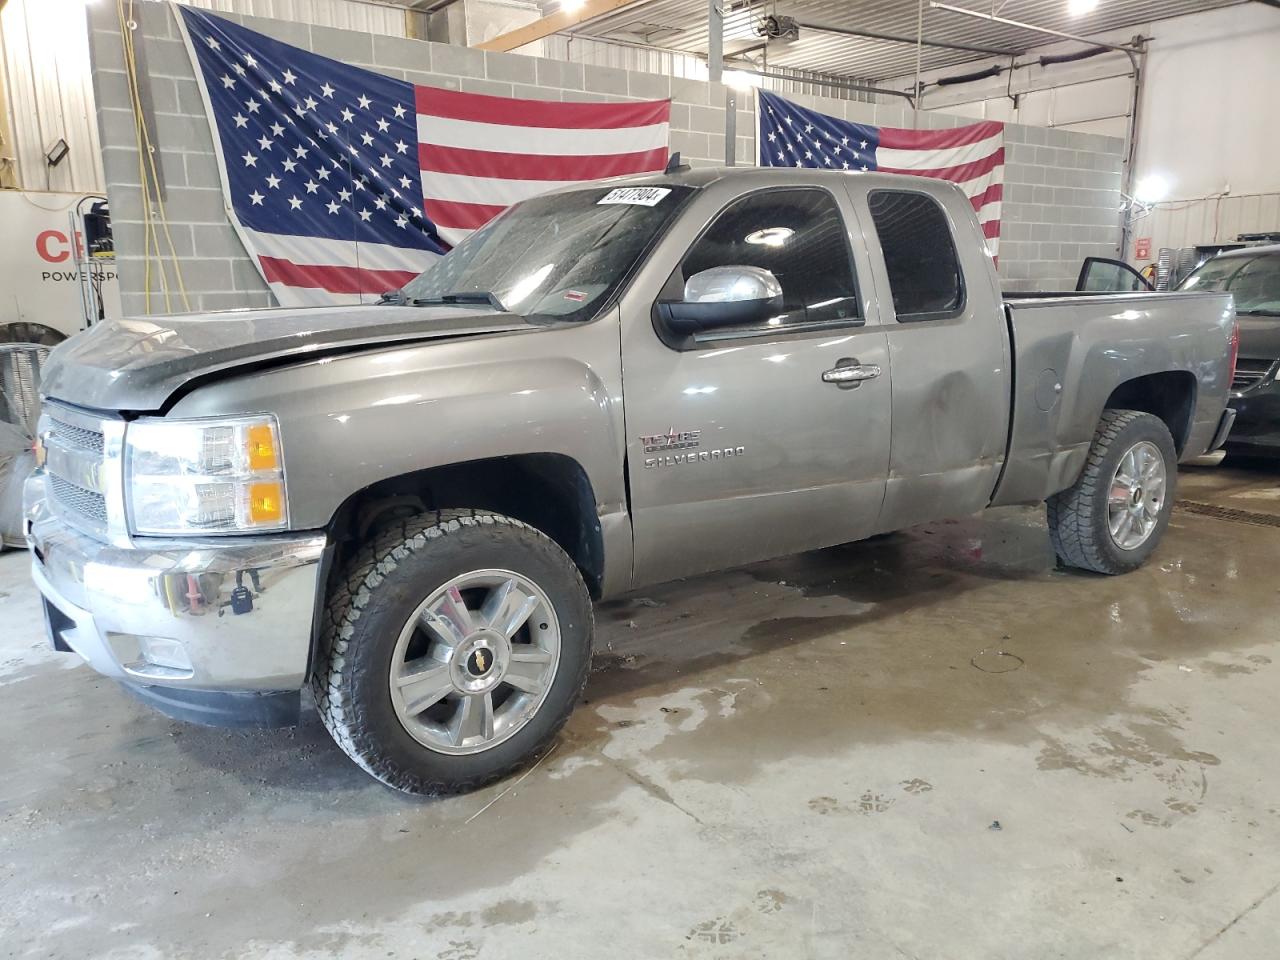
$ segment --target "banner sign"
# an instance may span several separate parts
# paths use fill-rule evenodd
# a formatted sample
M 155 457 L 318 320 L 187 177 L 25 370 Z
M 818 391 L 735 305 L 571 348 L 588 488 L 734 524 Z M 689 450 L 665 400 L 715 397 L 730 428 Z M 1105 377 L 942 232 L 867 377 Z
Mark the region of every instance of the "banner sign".
M 84 195 L 0 190 L 0 223 L 4 224 L 6 239 L 0 247 L 0 326 L 16 323 L 35 324 L 51 328 L 68 336 L 83 328 L 84 316 L 77 248 L 83 240 L 77 233 L 73 235 L 72 216 Z M 92 267 L 95 278 L 100 282 L 107 316 L 117 317 L 121 314 L 114 260 Z

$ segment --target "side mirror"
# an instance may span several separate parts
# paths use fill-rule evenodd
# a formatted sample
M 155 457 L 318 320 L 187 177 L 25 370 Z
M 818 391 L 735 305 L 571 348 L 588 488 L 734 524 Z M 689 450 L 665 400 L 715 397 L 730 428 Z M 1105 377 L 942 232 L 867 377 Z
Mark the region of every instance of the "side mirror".
M 782 288 L 772 272 L 763 268 L 743 265 L 710 268 L 693 275 L 685 283 L 683 301 L 662 301 L 658 306 L 662 317 L 673 333 L 686 336 L 707 330 L 760 323 L 783 312 Z

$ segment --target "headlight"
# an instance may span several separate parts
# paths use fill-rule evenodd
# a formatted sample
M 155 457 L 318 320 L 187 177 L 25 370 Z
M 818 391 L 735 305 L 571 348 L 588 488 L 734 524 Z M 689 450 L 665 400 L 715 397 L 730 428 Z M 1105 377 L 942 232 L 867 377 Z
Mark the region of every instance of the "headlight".
M 267 531 L 287 528 L 287 502 L 278 425 L 273 415 L 229 419 L 188 420 L 141 419 L 128 424 L 125 434 L 125 464 L 128 505 L 132 531 L 137 534 L 207 534 Z

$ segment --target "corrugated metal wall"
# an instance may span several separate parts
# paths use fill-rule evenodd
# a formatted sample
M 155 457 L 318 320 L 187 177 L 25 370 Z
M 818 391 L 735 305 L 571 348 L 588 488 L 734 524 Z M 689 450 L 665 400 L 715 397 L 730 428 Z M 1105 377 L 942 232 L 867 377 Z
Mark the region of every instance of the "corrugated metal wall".
M 29 190 L 97 192 L 104 188 L 91 82 L 84 0 L 8 0 L 0 14 L 0 56 L 13 143 L 0 149 L 0 154 L 15 156 L 19 186 Z M 406 36 L 406 17 L 403 9 L 355 0 L 185 0 L 192 6 L 399 37 Z M 44 158 L 47 151 L 60 138 L 67 140 L 71 153 L 55 168 L 50 169 Z M 114 6 L 115 0 L 97 0 Z
M 90 76 L 84 0 L 9 0 L 0 16 L 0 39 L 12 142 L 3 151 L 16 159 L 18 184 L 29 190 L 95 192 L 103 189 L 97 130 Z M 44 159 L 49 148 L 60 138 L 67 140 L 71 153 L 56 167 L 51 169 Z
M 1135 237 L 1152 237 L 1154 251 L 1162 247 L 1179 247 L 1233 240 L 1241 233 L 1280 231 L 1280 193 L 1217 197 L 1157 205 L 1147 216 L 1136 222 L 1132 232 Z

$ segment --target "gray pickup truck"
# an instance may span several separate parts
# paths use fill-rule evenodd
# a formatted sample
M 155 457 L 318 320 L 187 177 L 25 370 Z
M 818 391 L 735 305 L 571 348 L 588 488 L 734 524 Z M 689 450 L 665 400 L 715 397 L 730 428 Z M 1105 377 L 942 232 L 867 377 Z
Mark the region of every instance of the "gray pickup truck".
M 1111 575 L 1137 568 L 1157 546 L 1169 522 L 1177 464 L 1223 442 L 1236 328 L 1228 294 L 1134 294 L 1002 300 L 989 252 L 968 200 L 951 184 L 893 175 L 687 168 L 557 191 L 512 207 L 381 305 L 249 311 L 103 322 L 54 350 L 46 371 L 38 469 L 27 487 L 25 529 L 54 647 L 73 652 L 167 714 L 213 722 L 296 722 L 300 691 L 309 685 L 327 729 L 353 760 L 384 783 L 418 794 L 470 788 L 505 774 L 545 750 L 582 693 L 592 652 L 593 600 L 665 580 L 843 542 L 999 505 L 1048 503 L 1049 535 L 1063 564 Z

